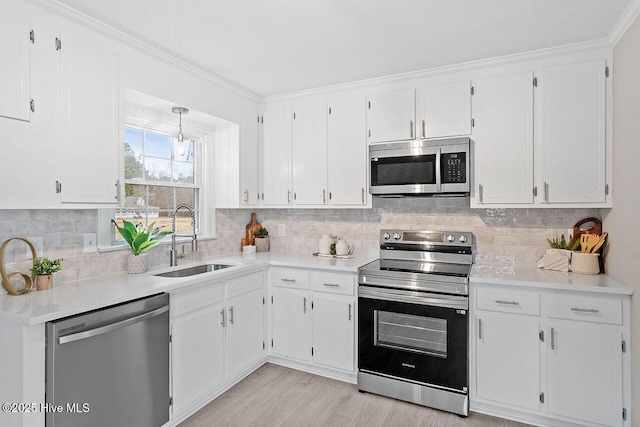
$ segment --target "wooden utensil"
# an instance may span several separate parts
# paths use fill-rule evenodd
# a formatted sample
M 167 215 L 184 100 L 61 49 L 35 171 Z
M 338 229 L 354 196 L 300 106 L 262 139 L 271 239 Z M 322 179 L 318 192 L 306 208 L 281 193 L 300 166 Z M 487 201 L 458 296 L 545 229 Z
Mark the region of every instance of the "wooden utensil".
M 607 231 L 600 236 L 599 240 L 595 246 L 591 249 L 591 253 L 597 253 L 603 245 L 608 235 Z
M 589 234 L 587 240 L 587 253 L 592 253 L 594 247 L 598 244 L 600 240 L 600 236 L 595 234 Z
M 587 251 L 588 243 L 588 234 L 582 234 L 580 237 L 580 242 L 581 252 L 585 253 Z

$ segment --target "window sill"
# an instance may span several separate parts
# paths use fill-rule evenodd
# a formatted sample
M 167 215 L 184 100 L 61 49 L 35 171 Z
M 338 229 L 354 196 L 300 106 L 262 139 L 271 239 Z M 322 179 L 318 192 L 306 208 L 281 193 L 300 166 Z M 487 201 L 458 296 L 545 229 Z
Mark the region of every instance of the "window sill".
M 116 245 L 100 247 L 97 250 L 98 253 L 107 253 L 123 251 L 131 251 L 129 244 L 124 243 L 120 245 Z M 176 237 L 176 244 L 186 244 L 191 242 L 192 238 L 182 237 Z M 198 241 L 205 241 L 216 240 L 218 236 L 204 236 L 202 237 L 198 236 Z M 159 246 L 171 245 L 171 238 L 167 237 L 161 241 Z

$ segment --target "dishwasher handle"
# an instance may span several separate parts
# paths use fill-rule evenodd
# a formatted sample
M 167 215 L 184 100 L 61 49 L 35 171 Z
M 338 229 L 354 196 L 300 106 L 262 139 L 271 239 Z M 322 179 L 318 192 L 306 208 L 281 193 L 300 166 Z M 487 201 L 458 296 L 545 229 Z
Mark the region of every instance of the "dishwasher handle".
M 76 341 L 93 337 L 120 329 L 144 321 L 162 314 L 169 310 L 169 306 L 167 305 L 157 309 L 132 317 L 110 324 L 103 326 L 80 332 L 58 338 L 58 344 L 64 344 Z

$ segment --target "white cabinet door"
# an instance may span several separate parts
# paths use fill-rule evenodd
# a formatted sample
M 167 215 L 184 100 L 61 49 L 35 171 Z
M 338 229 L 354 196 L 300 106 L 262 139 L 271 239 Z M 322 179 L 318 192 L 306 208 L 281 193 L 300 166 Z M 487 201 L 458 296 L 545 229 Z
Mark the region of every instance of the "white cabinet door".
M 540 327 L 538 321 L 499 317 L 482 314 L 476 320 L 477 329 L 476 346 L 476 393 L 477 397 L 528 409 L 539 410 L 540 376 L 540 344 L 539 337 Z
M 368 139 L 369 143 L 373 143 L 403 140 L 410 140 L 415 138 L 415 89 L 407 89 L 380 94 L 367 97 L 368 106 L 367 113 Z
M 312 320 L 313 330 L 313 362 L 331 367 L 350 371 L 354 371 L 354 302 L 352 298 L 324 296 L 319 294 L 313 294 L 313 316 Z
M 113 204 L 118 203 L 119 155 L 119 148 L 121 144 L 119 108 L 119 71 L 117 54 L 97 44 L 72 35 L 62 36 L 61 51 L 61 202 Z
M 418 136 L 422 138 L 435 138 L 466 135 L 471 135 L 471 89 L 470 80 L 458 82 L 442 84 L 419 89 L 418 94 L 418 123 Z
M 291 111 L 287 108 L 264 111 L 263 119 L 263 168 L 262 172 L 263 200 L 263 205 L 289 205 L 292 197 L 291 190 L 292 146 Z
M 0 116 L 28 121 L 31 117 L 30 103 L 31 95 L 31 74 L 30 65 L 31 57 L 30 22 L 28 18 L 16 12 L 0 9 L 0 52 L 2 52 L 2 65 L 0 69 Z
M 260 199 L 259 194 L 259 154 L 258 131 L 258 123 L 259 119 L 258 115 L 257 108 L 251 106 L 243 105 L 242 110 L 241 143 L 241 205 L 257 205 Z
M 310 310 L 311 310 L 308 291 L 292 289 L 277 288 L 273 288 L 272 295 L 272 339 L 273 353 L 279 355 L 308 361 L 310 357 L 310 338 L 309 315 Z
M 224 331 L 222 325 L 224 311 L 222 305 L 218 305 L 199 310 L 176 318 L 172 324 L 172 366 L 173 412 L 177 414 L 198 398 L 223 381 L 224 375 L 223 357 L 224 339 Z
M 364 97 L 348 100 L 331 102 L 329 106 L 328 129 L 328 174 L 329 204 L 334 205 L 365 205 L 367 201 L 367 164 L 366 119 L 366 106 Z
M 539 128 L 538 136 L 542 154 L 541 177 L 546 203 L 596 203 L 605 202 L 606 170 L 605 95 L 606 89 L 605 64 L 603 60 L 545 68 L 541 69 L 538 81 L 539 99 Z
M 592 326 L 586 327 L 581 325 L 569 326 L 555 324 L 549 331 L 551 335 L 547 343 L 548 347 L 547 359 L 548 369 L 547 381 L 548 385 L 548 412 L 553 414 L 610 426 L 622 426 L 622 414 L 623 402 L 621 333 L 617 331 L 602 330 Z
M 293 181 L 294 201 L 295 205 L 317 205 L 326 204 L 328 200 L 327 187 L 327 107 L 325 103 L 313 104 L 295 107 L 293 119 Z
M 475 125 L 473 131 L 473 137 L 476 156 L 476 193 L 473 205 L 478 206 L 496 204 L 530 204 L 534 202 L 533 137 L 533 72 L 524 72 L 474 81 L 473 111 Z
M 228 300 L 227 306 L 227 377 L 231 377 L 238 373 L 261 358 L 263 354 L 264 338 L 263 334 L 264 328 L 264 316 L 263 291 L 259 290 Z

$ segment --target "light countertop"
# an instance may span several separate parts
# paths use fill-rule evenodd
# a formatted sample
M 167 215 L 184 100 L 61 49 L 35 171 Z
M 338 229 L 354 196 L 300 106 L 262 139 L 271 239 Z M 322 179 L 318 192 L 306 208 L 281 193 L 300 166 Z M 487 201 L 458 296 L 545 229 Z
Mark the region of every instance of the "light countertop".
M 253 254 L 241 254 L 219 257 L 176 267 L 163 267 L 138 275 L 123 273 L 81 280 L 54 286 L 52 290 L 31 292 L 25 295 L 14 296 L 4 294 L 0 295 L 0 319 L 28 325 L 38 324 L 163 292 L 174 292 L 209 280 L 222 281 L 234 276 L 259 271 L 269 266 L 280 267 L 307 268 L 356 273 L 359 267 L 372 261 L 378 257 L 357 256 L 351 259 L 333 259 L 314 256 L 307 254 L 270 252 Z M 476 264 L 472 271 L 471 284 L 480 283 L 520 286 L 529 286 L 552 289 L 575 290 L 623 295 L 633 295 L 633 289 L 606 275 L 589 276 L 540 270 L 534 267 L 506 267 Z M 183 278 L 161 278 L 153 275 L 204 263 L 220 263 L 233 264 L 233 267 Z

